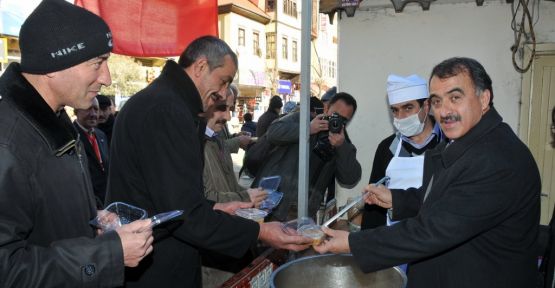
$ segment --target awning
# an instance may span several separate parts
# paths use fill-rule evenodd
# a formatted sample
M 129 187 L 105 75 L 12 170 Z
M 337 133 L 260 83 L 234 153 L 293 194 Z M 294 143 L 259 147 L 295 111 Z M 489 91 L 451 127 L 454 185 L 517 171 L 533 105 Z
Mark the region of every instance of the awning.
M 218 35 L 217 19 L 218 13 L 217 0 L 75 0 L 75 4 L 84 7 L 102 17 L 108 24 L 112 31 L 114 42 L 114 53 L 132 56 L 154 57 L 159 56 L 179 56 L 191 41 L 203 35 Z

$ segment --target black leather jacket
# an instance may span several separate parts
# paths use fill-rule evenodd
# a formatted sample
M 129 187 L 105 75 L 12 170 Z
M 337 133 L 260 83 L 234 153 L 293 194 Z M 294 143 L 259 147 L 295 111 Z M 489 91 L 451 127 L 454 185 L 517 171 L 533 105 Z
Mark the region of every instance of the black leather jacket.
M 87 222 L 96 215 L 95 200 L 86 166 L 86 160 L 76 133 L 65 111 L 55 114 L 43 99 L 21 74 L 19 64 L 15 63 L 10 65 L 0 79 L 0 287 L 111 287 L 123 284 L 123 252 L 117 233 L 108 233 L 96 238 L 94 230 Z

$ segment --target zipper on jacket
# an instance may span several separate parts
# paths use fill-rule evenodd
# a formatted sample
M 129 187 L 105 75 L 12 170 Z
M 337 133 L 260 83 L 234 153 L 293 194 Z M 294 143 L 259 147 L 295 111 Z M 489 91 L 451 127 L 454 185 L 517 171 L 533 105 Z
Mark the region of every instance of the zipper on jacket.
M 85 196 L 87 200 L 89 207 L 95 207 L 96 211 L 97 207 L 96 203 L 91 203 L 90 200 L 91 200 L 90 193 L 94 193 L 94 191 L 89 191 L 89 187 L 92 187 L 92 183 L 90 183 L 89 184 L 90 178 L 88 182 L 87 174 L 84 167 L 82 159 L 82 154 L 81 145 L 79 145 L 81 141 L 80 139 L 80 135 L 78 133 L 75 147 L 75 151 L 77 154 L 78 161 L 80 166 L 81 173 L 84 185 L 84 190 Z M 95 214 L 91 216 L 95 217 L 97 215 Z
M 76 140 L 71 140 L 66 144 L 57 150 L 57 151 L 55 155 L 58 157 L 60 157 L 64 154 L 70 150 L 74 147 L 76 146 Z

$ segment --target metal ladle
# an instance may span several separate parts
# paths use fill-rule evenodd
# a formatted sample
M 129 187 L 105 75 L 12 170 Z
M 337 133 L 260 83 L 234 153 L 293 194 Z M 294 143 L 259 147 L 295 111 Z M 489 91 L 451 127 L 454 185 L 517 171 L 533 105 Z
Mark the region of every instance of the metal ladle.
M 367 192 L 363 194 L 354 199 L 351 203 L 347 204 L 343 209 L 333 216 L 322 225 L 322 227 L 327 227 L 336 220 L 344 214 L 359 202 L 363 199 L 363 197 L 369 192 Z M 379 186 L 379 185 L 384 183 L 390 179 L 390 177 L 386 176 L 385 176 L 374 184 L 375 186 Z

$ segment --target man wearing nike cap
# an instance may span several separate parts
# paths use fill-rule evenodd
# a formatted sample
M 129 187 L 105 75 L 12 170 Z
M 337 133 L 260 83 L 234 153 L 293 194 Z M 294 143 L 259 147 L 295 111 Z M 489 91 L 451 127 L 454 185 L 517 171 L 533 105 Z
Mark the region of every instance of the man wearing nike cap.
M 82 140 L 63 108 L 68 106 L 78 109 L 88 109 L 102 86 L 110 86 L 111 80 L 107 60 L 112 49 L 112 39 L 109 27 L 100 17 L 62 0 L 43 0 L 23 23 L 20 34 L 21 63 L 11 63 L 0 79 L 0 287 L 116 287 L 124 284 L 124 268 L 137 266 L 142 259 L 152 251 L 152 233 L 149 220 L 140 220 L 99 235 L 88 222 L 98 215 Z

